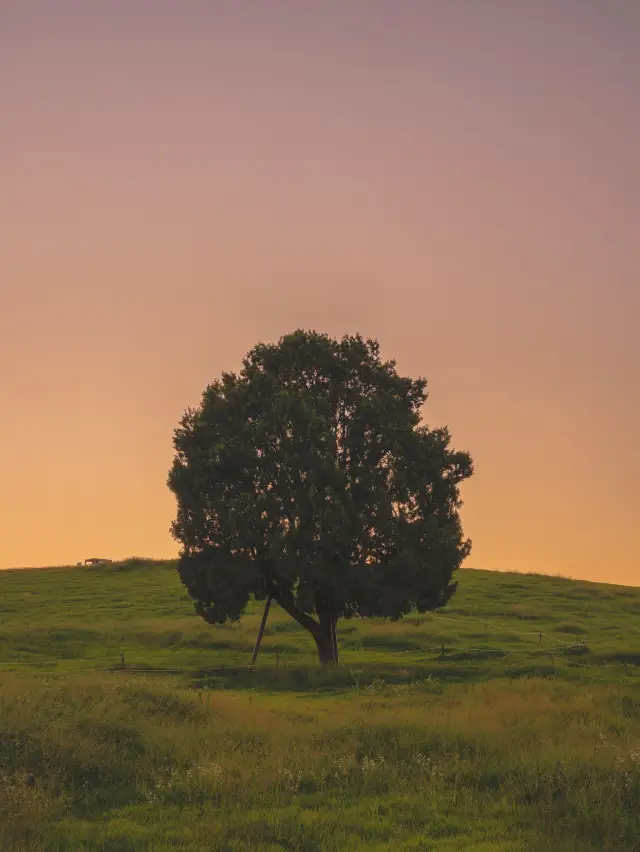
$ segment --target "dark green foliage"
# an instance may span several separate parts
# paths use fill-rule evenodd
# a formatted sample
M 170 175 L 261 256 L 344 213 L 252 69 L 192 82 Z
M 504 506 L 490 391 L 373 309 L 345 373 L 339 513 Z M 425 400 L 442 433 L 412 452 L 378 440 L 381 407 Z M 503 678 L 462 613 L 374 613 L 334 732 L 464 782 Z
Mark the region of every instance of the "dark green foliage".
M 449 431 L 421 426 L 420 413 L 426 398 L 426 381 L 398 376 L 394 362 L 381 361 L 378 342 L 355 336 L 338 341 L 317 333 L 297 331 L 274 345 L 258 345 L 246 356 L 240 374 L 228 373 L 205 389 L 200 407 L 186 412 L 174 436 L 175 457 L 168 483 L 177 500 L 177 517 L 171 530 L 182 546 L 179 573 L 202 618 L 215 625 L 240 619 L 252 594 L 259 599 L 270 595 L 315 638 L 322 662 L 336 658 L 332 638 L 337 618 L 357 615 L 397 619 L 415 608 L 421 612 L 443 606 L 455 591 L 454 573 L 471 549 L 464 537 L 458 512 L 460 483 L 473 473 L 470 455 L 451 450 Z

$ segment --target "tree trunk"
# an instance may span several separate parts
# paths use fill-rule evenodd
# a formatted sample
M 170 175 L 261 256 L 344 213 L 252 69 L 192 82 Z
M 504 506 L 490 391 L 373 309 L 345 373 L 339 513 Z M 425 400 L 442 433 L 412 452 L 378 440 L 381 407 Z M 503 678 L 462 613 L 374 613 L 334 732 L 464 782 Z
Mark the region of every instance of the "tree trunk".
M 309 615 L 297 609 L 290 591 L 280 589 L 273 592 L 273 599 L 293 618 L 303 627 L 311 633 L 316 643 L 320 663 L 324 665 L 337 662 L 338 657 L 335 630 L 336 618 L 329 614 L 328 610 L 319 610 L 317 621 Z
M 335 629 L 336 619 L 331 615 L 320 613 L 317 628 L 313 633 L 316 643 L 321 664 L 338 663 L 337 645 Z
M 312 634 L 316 643 L 320 664 L 325 665 L 336 662 L 334 640 L 331 628 L 331 621 L 324 624 L 321 622 L 316 630 Z
M 332 636 L 334 656 L 334 662 L 338 665 L 339 659 L 336 628 L 337 624 L 337 619 L 333 617 L 332 622 Z

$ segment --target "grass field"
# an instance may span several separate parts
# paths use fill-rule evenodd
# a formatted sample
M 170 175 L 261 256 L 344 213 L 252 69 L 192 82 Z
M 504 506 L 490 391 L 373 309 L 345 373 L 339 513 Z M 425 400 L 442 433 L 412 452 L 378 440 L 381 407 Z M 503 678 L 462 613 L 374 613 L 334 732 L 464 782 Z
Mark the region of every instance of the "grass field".
M 131 562 L 88 569 L 68 568 L 0 572 L 0 850 L 336 850 L 474 850 L 478 852 L 640 850 L 640 590 L 537 576 L 461 570 L 459 591 L 443 614 L 408 618 L 396 623 L 353 620 L 339 629 L 340 667 L 319 671 L 308 636 L 283 613 L 273 608 L 255 672 L 247 669 L 261 610 L 255 606 L 238 625 L 211 628 L 196 616 L 171 563 Z

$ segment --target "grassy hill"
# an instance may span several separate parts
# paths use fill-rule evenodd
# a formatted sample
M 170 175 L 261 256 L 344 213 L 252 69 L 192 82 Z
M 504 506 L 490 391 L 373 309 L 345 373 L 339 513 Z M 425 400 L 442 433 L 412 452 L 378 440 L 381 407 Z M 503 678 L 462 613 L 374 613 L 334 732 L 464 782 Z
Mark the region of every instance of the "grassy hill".
M 323 850 L 474 850 L 484 852 L 640 851 L 640 589 L 530 575 L 461 570 L 459 591 L 445 612 L 388 623 L 377 620 L 343 622 L 339 631 L 341 666 L 320 672 L 309 636 L 276 607 L 272 610 L 256 672 L 246 670 L 262 609 L 255 605 L 239 624 L 212 628 L 196 616 L 171 563 L 133 561 L 90 568 L 57 568 L 0 572 L 0 849 L 5 850 Z M 127 670 L 118 669 L 124 652 Z
M 193 605 L 180 582 L 173 562 L 130 561 L 91 568 L 55 568 L 0 572 L 0 663 L 5 668 L 36 668 L 59 671 L 106 667 L 119 663 L 123 652 L 128 663 L 158 668 L 215 669 L 248 665 L 263 605 L 252 605 L 246 617 L 238 624 L 212 628 L 194 614 Z M 343 620 L 338 627 L 341 660 L 345 666 L 404 666 L 439 661 L 439 670 L 455 660 L 461 673 L 477 660 L 482 663 L 479 671 L 486 673 L 486 662 L 500 661 L 495 673 L 506 665 L 565 665 L 568 659 L 574 664 L 640 663 L 640 589 L 533 575 L 467 570 L 459 572 L 459 589 L 448 608 L 437 615 L 410 616 L 394 624 L 380 620 Z M 275 655 L 290 666 L 315 666 L 316 652 L 310 636 L 276 606 L 272 607 L 259 661 L 261 666 L 275 665 Z

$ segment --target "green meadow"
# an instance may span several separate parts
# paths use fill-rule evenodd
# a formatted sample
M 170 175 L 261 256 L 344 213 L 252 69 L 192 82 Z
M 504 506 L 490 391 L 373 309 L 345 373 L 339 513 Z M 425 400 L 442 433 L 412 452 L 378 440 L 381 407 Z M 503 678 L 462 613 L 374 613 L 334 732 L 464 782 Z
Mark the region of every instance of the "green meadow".
M 239 623 L 215 628 L 199 619 L 182 587 L 173 563 L 133 560 L 113 565 L 0 572 L 0 850 L 26 850 L 309 850 L 474 850 L 478 852 L 640 851 L 640 589 L 540 576 L 461 570 L 458 591 L 445 611 L 392 622 L 356 619 L 339 624 L 340 665 L 319 669 L 311 637 L 277 607 L 272 608 L 256 668 L 248 668 L 262 609 L 257 603 Z

